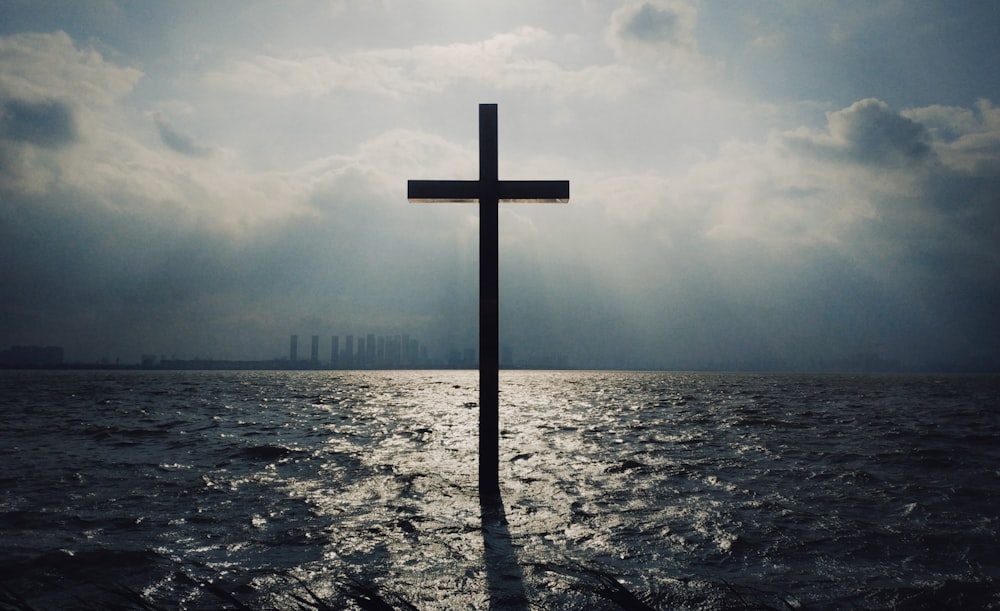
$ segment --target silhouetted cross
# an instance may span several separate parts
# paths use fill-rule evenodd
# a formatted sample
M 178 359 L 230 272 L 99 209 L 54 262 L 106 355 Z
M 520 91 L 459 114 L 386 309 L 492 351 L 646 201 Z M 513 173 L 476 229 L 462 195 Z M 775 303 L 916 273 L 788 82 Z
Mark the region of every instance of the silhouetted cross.
M 499 427 L 498 404 L 499 336 L 498 303 L 499 296 L 498 253 L 498 205 L 499 201 L 522 202 L 567 202 L 569 198 L 569 181 L 500 181 L 498 176 L 497 104 L 479 104 L 479 180 L 408 180 L 408 199 L 414 202 L 480 202 L 480 290 L 479 369 L 480 373 L 479 466 L 480 495 L 499 495 Z

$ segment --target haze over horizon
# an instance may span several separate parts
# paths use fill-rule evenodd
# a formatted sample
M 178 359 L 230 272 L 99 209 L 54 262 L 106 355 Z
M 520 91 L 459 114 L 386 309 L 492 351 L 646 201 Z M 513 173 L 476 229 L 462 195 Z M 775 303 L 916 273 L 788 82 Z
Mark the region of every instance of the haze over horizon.
M 411 334 L 437 353 L 476 345 L 478 210 L 473 204 L 408 204 L 407 179 L 476 179 L 478 172 L 477 105 L 498 103 L 500 179 L 569 179 L 572 197 L 567 205 L 503 204 L 500 213 L 501 339 L 520 359 L 564 354 L 573 367 L 683 368 L 712 362 L 804 364 L 866 352 L 913 367 L 1000 363 L 1000 77 L 992 65 L 1000 44 L 1000 13 L 993 2 L 711 2 L 694 0 L 457 2 L 449 0 L 144 2 L 0 0 L 0 345 L 64 345 L 67 361 L 138 360 L 141 353 L 265 360 L 287 353 L 289 335 Z

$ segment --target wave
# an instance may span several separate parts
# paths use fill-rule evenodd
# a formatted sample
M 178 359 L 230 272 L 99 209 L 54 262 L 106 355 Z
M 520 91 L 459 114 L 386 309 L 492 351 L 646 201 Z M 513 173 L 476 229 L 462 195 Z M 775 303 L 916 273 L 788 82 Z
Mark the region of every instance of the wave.
M 229 456 L 234 459 L 245 459 L 257 461 L 277 461 L 297 455 L 308 455 L 307 451 L 275 444 L 265 444 L 240 448 Z

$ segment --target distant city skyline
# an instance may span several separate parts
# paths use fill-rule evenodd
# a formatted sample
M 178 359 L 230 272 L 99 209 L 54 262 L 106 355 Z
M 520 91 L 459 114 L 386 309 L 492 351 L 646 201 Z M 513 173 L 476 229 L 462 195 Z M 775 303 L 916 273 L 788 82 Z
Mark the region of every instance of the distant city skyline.
M 269 358 L 243 359 L 142 353 L 138 358 L 103 357 L 90 362 L 65 358 L 62 346 L 13 346 L 0 352 L 0 368 L 35 367 L 107 367 L 187 369 L 310 369 L 325 370 L 378 369 L 474 369 L 478 367 L 478 353 L 474 347 L 452 348 L 436 353 L 407 334 L 385 335 L 374 334 L 331 336 L 328 341 L 330 352 L 323 358 L 321 338 L 317 335 L 310 335 L 310 355 L 304 358 L 298 351 L 299 334 L 290 334 L 288 341 L 288 352 Z M 996 362 L 986 358 L 957 362 L 904 362 L 871 351 L 829 356 L 804 363 L 791 363 L 778 360 L 741 361 L 735 360 L 708 361 L 694 365 L 679 363 L 674 366 L 648 367 L 638 359 L 596 368 L 575 361 L 565 354 L 544 354 L 515 358 L 515 347 L 505 343 L 501 348 L 500 369 L 572 369 L 781 372 L 788 371 L 819 372 L 938 372 L 975 373 L 1000 371 Z M 403 344 L 411 346 L 404 354 Z M 341 349 L 340 337 L 345 340 Z

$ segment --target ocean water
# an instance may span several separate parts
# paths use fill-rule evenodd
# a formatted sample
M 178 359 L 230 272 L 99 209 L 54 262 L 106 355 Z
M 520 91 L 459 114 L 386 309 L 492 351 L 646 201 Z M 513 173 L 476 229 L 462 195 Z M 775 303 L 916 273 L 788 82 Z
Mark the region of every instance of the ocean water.
M 996 376 L 872 376 L 577 372 L 501 372 L 501 506 L 481 507 L 477 490 L 477 373 L 467 371 L 361 372 L 0 371 L 0 609 L 122 608 L 255 609 L 943 609 L 1000 608 L 1000 382 Z

